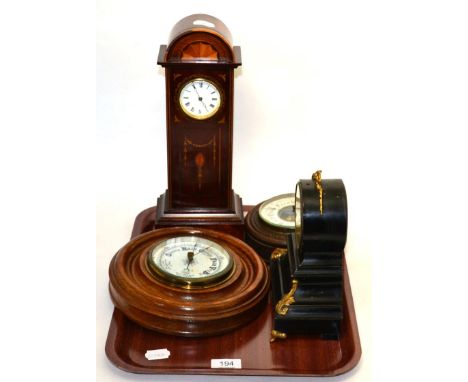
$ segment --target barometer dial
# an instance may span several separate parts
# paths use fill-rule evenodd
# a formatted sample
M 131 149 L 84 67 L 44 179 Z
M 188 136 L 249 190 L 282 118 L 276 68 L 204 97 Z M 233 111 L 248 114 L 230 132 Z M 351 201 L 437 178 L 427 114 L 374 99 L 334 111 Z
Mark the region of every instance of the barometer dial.
M 214 241 L 196 236 L 180 236 L 165 240 L 157 244 L 149 253 L 148 262 L 149 267 L 158 275 L 171 282 L 185 287 L 198 286 L 207 286 L 225 279 L 229 275 L 233 268 L 233 261 L 229 253 L 221 246 Z
M 295 225 L 295 218 L 294 207 L 295 201 L 294 194 L 283 194 L 285 195 L 280 195 L 265 201 L 260 205 L 259 212 L 260 218 L 266 223 L 277 227 L 290 229 L 294 229 Z

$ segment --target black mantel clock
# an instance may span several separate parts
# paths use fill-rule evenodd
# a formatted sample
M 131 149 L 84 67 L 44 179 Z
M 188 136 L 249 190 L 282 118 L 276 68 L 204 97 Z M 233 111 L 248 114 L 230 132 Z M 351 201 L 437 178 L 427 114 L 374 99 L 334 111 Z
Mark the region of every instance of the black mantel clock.
M 161 46 L 157 63 L 165 68 L 166 86 L 167 154 L 168 162 L 168 190 L 158 198 L 156 211 L 155 228 L 184 225 L 201 226 L 228 232 L 240 238 L 244 237 L 242 206 L 241 198 L 232 190 L 233 114 L 234 69 L 241 64 L 240 47 L 233 46 L 230 32 L 221 21 L 211 16 L 196 13 L 181 20 L 174 27 L 170 35 L 169 44 Z
M 295 201 L 295 229 L 293 233 L 288 234 L 287 249 L 278 249 L 273 252 L 270 264 L 272 280 L 274 311 L 272 339 L 284 338 L 289 334 L 312 334 L 331 339 L 339 339 L 341 322 L 343 318 L 343 259 L 347 233 L 347 201 L 345 188 L 341 179 L 321 179 L 321 171 L 316 171 L 311 179 L 302 179 L 296 184 Z

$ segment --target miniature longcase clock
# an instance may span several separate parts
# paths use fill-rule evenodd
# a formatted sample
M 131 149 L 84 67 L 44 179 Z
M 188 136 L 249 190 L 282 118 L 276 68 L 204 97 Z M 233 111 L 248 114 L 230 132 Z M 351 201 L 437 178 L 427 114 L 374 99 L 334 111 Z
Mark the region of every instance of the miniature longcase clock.
M 220 20 L 208 15 L 196 14 L 180 20 L 171 31 L 168 45 L 161 46 L 157 63 L 165 68 L 166 86 L 166 99 L 168 188 L 165 193 L 158 198 L 155 223 L 155 228 L 181 225 L 202 226 L 229 232 L 243 239 L 243 216 L 241 198 L 232 190 L 233 113 L 234 69 L 241 64 L 240 47 L 233 46 L 230 32 Z
M 343 317 L 343 256 L 347 233 L 347 203 L 345 187 L 341 179 L 321 179 L 321 171 L 316 171 L 310 179 L 301 180 L 296 184 L 295 201 L 295 231 L 288 235 L 287 250 L 279 249 L 273 252 L 270 264 L 272 279 L 274 310 L 272 340 L 285 337 L 289 334 L 305 334 L 320 335 L 325 338 L 336 339 L 340 337 L 340 324 Z

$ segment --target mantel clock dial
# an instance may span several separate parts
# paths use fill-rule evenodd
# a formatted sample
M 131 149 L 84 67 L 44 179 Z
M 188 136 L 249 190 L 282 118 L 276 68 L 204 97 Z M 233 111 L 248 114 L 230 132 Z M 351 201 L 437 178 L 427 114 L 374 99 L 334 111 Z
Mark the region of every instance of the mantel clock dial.
M 214 83 L 204 78 L 197 78 L 186 83 L 182 88 L 180 92 L 179 99 L 180 105 L 182 109 L 189 117 L 201 120 L 212 117 L 219 109 L 222 101 L 220 92 Z
M 286 248 L 287 244 L 287 235 L 294 231 L 295 223 L 294 200 L 294 194 L 284 194 L 273 197 L 255 206 L 247 215 L 245 219 L 246 231 L 246 242 L 253 247 L 262 258 L 268 263 L 273 250 L 277 248 Z

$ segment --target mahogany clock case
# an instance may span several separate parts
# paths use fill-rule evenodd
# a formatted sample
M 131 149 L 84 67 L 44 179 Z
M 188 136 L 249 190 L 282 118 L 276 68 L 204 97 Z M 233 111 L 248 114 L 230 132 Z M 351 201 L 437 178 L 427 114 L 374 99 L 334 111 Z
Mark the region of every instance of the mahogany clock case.
M 166 192 L 158 199 L 158 213 L 156 219 L 155 228 L 184 225 L 189 226 L 200 225 L 217 230 L 219 225 L 234 225 L 230 232 L 243 239 L 243 219 L 241 198 L 232 190 L 233 120 L 234 79 L 234 69 L 241 64 L 240 47 L 233 46 L 230 32 L 221 21 L 210 15 L 190 15 L 176 24 L 171 33 L 168 45 L 161 45 L 157 63 L 165 68 L 166 88 L 166 106 L 168 185 Z M 192 82 L 194 87 L 189 90 L 197 92 L 199 102 L 206 108 L 210 106 L 198 93 L 197 86 L 214 86 L 220 97 L 219 109 L 199 120 L 194 114 L 187 113 L 181 105 L 181 91 Z M 204 108 L 200 106 L 200 113 Z
M 168 335 L 144 328 L 126 317 L 118 308 L 114 310 L 106 343 L 106 356 L 117 367 L 128 372 L 150 374 L 210 374 L 235 375 L 296 376 L 333 376 L 348 372 L 356 366 L 361 356 L 361 349 L 350 284 L 345 261 L 342 269 L 344 273 L 343 286 L 343 319 L 340 324 L 340 338 L 335 340 L 325 339 L 312 335 L 290 335 L 286 341 L 278 340 L 270 344 L 272 325 L 272 304 L 268 303 L 257 318 L 233 331 L 215 336 L 199 338 L 191 338 Z M 153 229 L 156 213 L 156 207 L 150 207 L 139 214 L 136 218 L 132 233 L 132 238 Z M 242 359 L 242 369 L 211 369 L 211 359 Z M 168 359 L 149 361 L 145 356 L 146 350 L 165 348 L 172 352 Z M 249 210 L 253 207 L 246 206 L 243 211 Z

